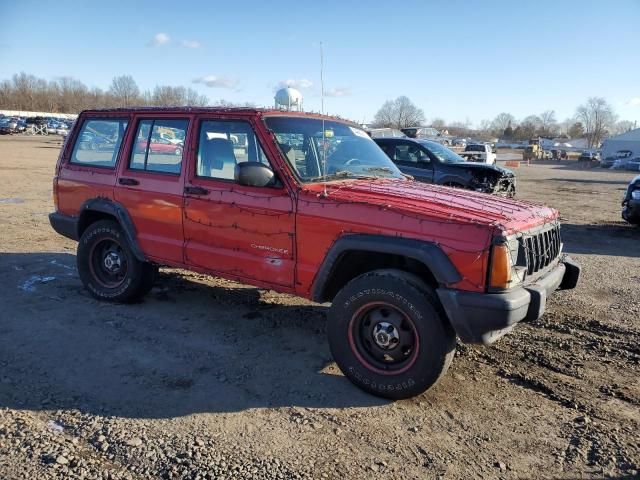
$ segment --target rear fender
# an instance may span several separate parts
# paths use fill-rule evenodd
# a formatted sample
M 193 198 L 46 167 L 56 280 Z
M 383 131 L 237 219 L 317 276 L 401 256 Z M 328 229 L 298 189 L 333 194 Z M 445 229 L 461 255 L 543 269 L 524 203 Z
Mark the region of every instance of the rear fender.
M 134 224 L 128 212 L 124 206 L 107 198 L 94 198 L 84 202 L 80 210 L 78 225 L 78 238 L 80 238 L 88 217 L 90 217 L 91 212 L 99 212 L 104 213 L 116 218 L 136 258 L 141 261 L 146 261 L 145 256 L 137 241 L 137 237 Z

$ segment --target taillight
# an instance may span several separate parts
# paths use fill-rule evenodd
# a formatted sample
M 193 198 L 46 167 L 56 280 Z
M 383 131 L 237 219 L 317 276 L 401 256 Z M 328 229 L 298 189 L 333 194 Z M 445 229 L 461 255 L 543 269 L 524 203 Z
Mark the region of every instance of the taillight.
M 511 281 L 512 268 L 509 249 L 507 245 L 503 244 L 499 245 L 493 245 L 491 267 L 489 278 L 489 286 L 493 288 L 498 288 L 503 289 L 508 288 Z
M 54 176 L 53 181 L 53 186 L 52 191 L 54 207 L 54 211 L 58 212 L 58 176 Z

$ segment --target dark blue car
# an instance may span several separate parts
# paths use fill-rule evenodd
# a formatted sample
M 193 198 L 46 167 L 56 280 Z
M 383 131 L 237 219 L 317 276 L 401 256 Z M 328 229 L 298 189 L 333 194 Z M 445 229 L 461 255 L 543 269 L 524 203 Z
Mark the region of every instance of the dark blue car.
M 508 196 L 515 196 L 516 181 L 514 173 L 507 169 L 496 166 L 466 161 L 453 151 L 437 142 L 421 139 L 399 138 L 374 138 L 376 142 L 403 173 L 413 176 L 417 181 L 468 189 L 488 193 L 493 193 Z

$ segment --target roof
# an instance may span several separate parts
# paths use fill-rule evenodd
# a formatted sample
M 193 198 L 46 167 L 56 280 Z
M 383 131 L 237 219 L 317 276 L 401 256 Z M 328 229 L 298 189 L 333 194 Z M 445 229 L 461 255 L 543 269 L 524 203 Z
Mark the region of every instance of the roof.
M 637 128 L 610 138 L 606 140 L 613 141 L 619 141 L 617 140 L 626 141 L 640 141 L 640 128 Z
M 110 113 L 135 114 L 136 113 L 167 113 L 171 114 L 182 113 L 193 113 L 225 115 L 264 116 L 290 116 L 323 119 L 333 121 L 338 121 L 359 127 L 355 122 L 335 116 L 325 115 L 313 112 L 303 112 L 291 111 L 273 108 L 235 107 L 128 107 L 126 108 L 119 108 L 97 109 L 84 110 L 81 114 Z

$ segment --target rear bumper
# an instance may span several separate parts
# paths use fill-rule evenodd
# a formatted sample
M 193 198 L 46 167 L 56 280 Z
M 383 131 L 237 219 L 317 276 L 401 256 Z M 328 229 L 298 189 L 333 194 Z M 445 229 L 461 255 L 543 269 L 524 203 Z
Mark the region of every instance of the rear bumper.
M 575 287 L 580 275 L 580 266 L 566 255 L 556 267 L 532 284 L 517 288 L 505 293 L 480 293 L 441 288 L 436 291 L 452 325 L 461 341 L 465 343 L 475 343 L 490 344 L 510 331 L 521 321 L 531 321 L 540 317 L 544 312 L 548 296 L 558 288 L 571 289 Z
M 53 229 L 59 234 L 73 240 L 78 240 L 77 230 L 77 226 L 78 218 L 64 215 L 55 212 L 48 215 L 49 216 L 50 223 Z

